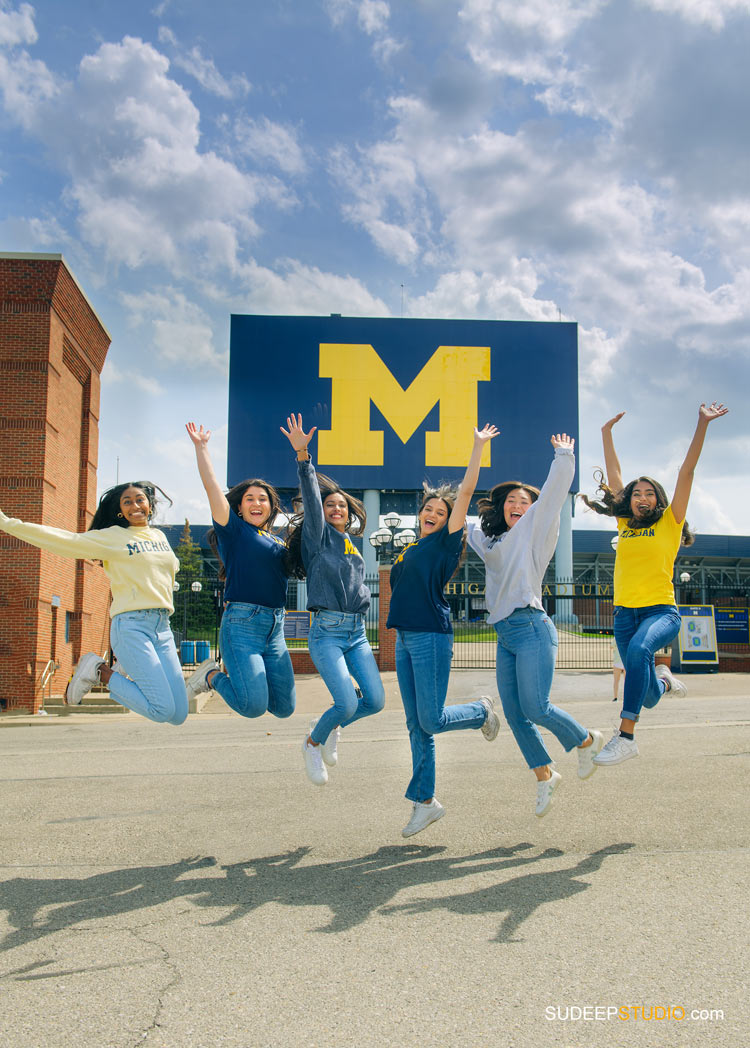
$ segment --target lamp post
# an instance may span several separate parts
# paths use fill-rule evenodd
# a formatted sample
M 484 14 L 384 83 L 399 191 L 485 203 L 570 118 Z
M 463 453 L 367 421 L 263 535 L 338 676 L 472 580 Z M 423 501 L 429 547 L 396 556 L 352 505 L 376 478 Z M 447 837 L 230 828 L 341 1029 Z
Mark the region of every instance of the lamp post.
M 684 589 L 691 580 L 691 574 L 687 571 L 682 571 L 679 576 L 680 585 L 680 591 L 681 603 L 685 603 L 685 598 Z
M 378 529 L 369 536 L 369 542 L 375 548 L 379 562 L 386 563 L 390 561 L 395 553 L 416 540 L 416 532 L 410 528 L 398 530 L 401 524 L 401 518 L 395 513 L 389 513 L 383 519 L 385 526 Z

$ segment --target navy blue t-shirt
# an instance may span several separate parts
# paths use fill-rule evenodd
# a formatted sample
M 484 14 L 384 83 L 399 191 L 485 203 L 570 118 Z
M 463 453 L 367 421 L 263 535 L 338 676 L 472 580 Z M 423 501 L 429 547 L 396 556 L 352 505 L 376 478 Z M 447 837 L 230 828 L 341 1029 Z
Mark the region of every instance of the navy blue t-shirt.
M 226 579 L 224 601 L 256 604 L 271 608 L 285 607 L 288 579 L 284 565 L 285 546 L 283 541 L 245 521 L 231 510 L 228 522 L 224 527 L 213 520 L 220 555 L 225 567 Z
M 393 565 L 390 576 L 392 591 L 387 627 L 420 632 L 452 633 L 449 605 L 444 595 L 444 587 L 453 574 L 460 558 L 463 541 L 463 529 L 450 533 L 447 524 L 438 531 L 426 536 L 406 548 Z

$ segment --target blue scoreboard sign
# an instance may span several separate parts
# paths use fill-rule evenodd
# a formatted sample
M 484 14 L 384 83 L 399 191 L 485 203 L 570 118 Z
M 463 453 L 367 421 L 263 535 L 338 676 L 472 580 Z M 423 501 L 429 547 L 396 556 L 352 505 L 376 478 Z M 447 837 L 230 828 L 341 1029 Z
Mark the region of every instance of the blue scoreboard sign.
M 346 488 L 416 489 L 426 477 L 434 482 L 460 480 L 471 452 L 473 427 L 492 421 L 502 432 L 485 450 L 480 488 L 507 478 L 540 485 L 545 479 L 553 454 L 548 438 L 554 431 L 578 435 L 577 325 L 569 323 L 440 320 L 234 315 L 231 326 L 229 404 L 228 483 L 259 475 L 279 487 L 297 486 L 295 458 L 279 429 L 291 412 L 302 413 L 305 428 L 318 427 L 311 451 L 315 464 Z

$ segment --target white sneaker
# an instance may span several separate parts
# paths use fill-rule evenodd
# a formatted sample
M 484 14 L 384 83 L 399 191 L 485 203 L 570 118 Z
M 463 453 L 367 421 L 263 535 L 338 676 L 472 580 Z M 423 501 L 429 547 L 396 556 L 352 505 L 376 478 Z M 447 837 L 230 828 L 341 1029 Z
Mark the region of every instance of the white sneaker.
M 328 774 L 322 758 L 322 747 L 309 744 L 306 736 L 302 743 L 302 749 L 307 775 L 311 782 L 317 785 L 323 785 L 327 783 L 328 779 Z
M 593 775 L 596 770 L 596 765 L 593 760 L 601 750 L 604 744 L 604 739 L 602 733 L 591 729 L 590 734 L 593 741 L 586 747 L 582 748 L 578 747 L 578 777 L 581 779 L 586 779 Z
M 188 698 L 192 698 L 202 693 L 210 690 L 207 680 L 208 675 L 211 671 L 219 669 L 215 659 L 210 658 L 203 661 L 187 680 L 186 686 Z
M 92 688 L 96 684 L 100 682 L 99 673 L 99 667 L 104 664 L 104 660 L 92 651 L 83 655 L 79 661 L 76 669 L 69 681 L 64 694 L 64 704 L 69 705 L 80 705 L 83 698 Z
M 684 683 L 673 676 L 669 668 L 663 664 L 656 665 L 656 674 L 657 678 L 665 680 L 667 686 L 666 690 L 671 692 L 675 697 L 683 697 L 687 695 L 687 689 Z
M 500 726 L 500 720 L 494 708 L 494 700 L 489 696 L 482 696 L 479 700 L 480 704 L 484 706 L 487 712 L 486 718 L 484 723 L 481 727 L 481 731 L 487 741 L 494 741 L 498 734 Z
M 630 740 L 621 736 L 618 730 L 592 762 L 597 766 L 615 765 L 640 754 L 635 740 Z
M 550 779 L 538 782 L 536 806 L 535 813 L 537 817 L 543 817 L 549 810 L 552 800 L 553 793 L 557 786 L 561 780 L 562 776 L 552 768 Z
M 338 756 L 337 749 L 341 734 L 340 727 L 336 726 L 329 734 L 325 742 L 321 746 L 323 760 L 327 765 L 332 767 L 337 764 Z M 310 722 L 310 734 L 311 734 L 319 719 L 315 719 Z
M 413 802 L 413 812 L 409 821 L 402 831 L 402 836 L 405 838 L 416 834 L 424 830 L 427 826 L 443 817 L 445 813 L 445 808 L 438 802 L 435 797 L 431 802 L 427 803 L 419 802 Z

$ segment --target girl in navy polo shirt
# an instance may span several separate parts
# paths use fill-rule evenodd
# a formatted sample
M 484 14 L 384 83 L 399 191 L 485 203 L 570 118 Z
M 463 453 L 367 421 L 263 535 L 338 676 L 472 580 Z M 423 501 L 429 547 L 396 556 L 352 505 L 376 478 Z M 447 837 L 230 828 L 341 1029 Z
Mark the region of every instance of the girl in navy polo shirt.
M 453 647 L 453 638 L 449 606 L 444 595 L 444 587 L 457 568 L 463 547 L 465 518 L 478 478 L 483 447 L 499 432 L 493 425 L 486 425 L 481 431 L 474 429 L 474 445 L 467 471 L 456 494 L 446 487 L 435 490 L 426 488 L 418 515 L 420 539 L 400 553 L 390 573 L 392 593 L 387 626 L 397 630 L 396 670 L 411 743 L 413 774 L 405 795 L 413 804 L 412 816 L 402 831 L 404 837 L 412 836 L 443 816 L 446 810 L 434 796 L 435 778 L 435 733 L 479 727 L 489 742 L 496 738 L 500 724 L 490 697 L 463 704 L 445 706 Z
M 270 528 L 281 506 L 275 489 L 262 480 L 246 480 L 235 486 L 225 496 L 215 475 L 208 449 L 210 431 L 191 422 L 185 426 L 195 447 L 199 472 L 210 503 L 217 551 L 225 574 L 225 608 L 220 630 L 220 647 L 227 674 L 221 671 L 212 658 L 203 662 L 188 681 L 188 695 L 195 695 L 212 687 L 232 709 L 244 717 L 257 718 L 267 711 L 280 718 L 290 716 L 295 710 L 294 674 L 283 631 L 288 576 L 285 564 L 285 544 L 271 533 Z

